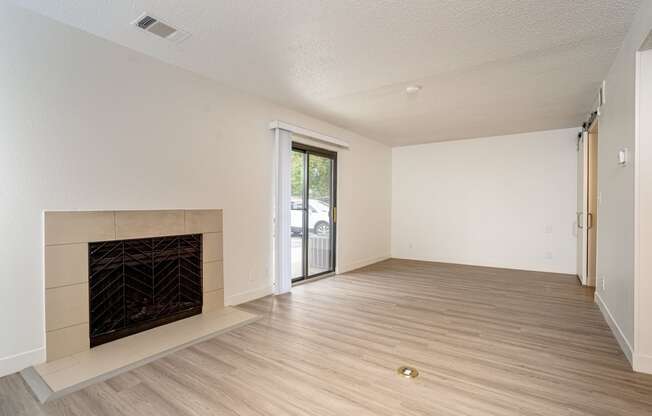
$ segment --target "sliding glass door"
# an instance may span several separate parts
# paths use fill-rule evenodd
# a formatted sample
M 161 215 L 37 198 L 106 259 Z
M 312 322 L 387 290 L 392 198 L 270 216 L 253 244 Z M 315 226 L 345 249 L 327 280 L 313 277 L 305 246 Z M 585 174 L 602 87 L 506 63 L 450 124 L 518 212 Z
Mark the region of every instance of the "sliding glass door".
M 336 153 L 294 142 L 292 152 L 291 187 L 292 279 L 296 282 L 329 273 L 334 272 L 335 268 L 336 183 Z

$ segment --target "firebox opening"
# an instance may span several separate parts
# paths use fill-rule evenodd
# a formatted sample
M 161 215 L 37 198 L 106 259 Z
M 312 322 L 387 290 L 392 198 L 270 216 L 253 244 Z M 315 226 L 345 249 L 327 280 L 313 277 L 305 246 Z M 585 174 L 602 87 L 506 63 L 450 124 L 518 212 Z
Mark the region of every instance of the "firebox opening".
M 94 347 L 126 336 L 198 314 L 202 312 L 202 234 L 98 242 L 89 243 L 89 296 L 90 318 L 90 346 Z

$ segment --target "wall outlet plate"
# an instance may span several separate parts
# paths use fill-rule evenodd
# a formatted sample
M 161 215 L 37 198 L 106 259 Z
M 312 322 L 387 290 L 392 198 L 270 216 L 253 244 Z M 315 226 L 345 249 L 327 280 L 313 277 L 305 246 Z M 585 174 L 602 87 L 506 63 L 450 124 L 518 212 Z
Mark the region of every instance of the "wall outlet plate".
M 625 166 L 628 164 L 629 154 L 628 148 L 622 148 L 618 150 L 618 164 L 621 166 Z

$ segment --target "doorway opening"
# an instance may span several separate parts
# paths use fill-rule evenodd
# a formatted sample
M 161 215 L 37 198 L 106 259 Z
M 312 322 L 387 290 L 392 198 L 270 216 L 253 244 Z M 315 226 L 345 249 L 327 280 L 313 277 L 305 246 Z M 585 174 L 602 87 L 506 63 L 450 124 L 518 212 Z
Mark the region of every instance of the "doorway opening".
M 291 241 L 292 282 L 296 283 L 335 272 L 336 234 L 336 201 L 337 153 L 295 142 L 292 144 L 291 171 Z
M 599 124 L 598 113 L 594 112 L 584 125 L 578 141 L 578 209 L 577 216 L 578 238 L 578 277 L 583 286 L 595 287 L 597 279 L 597 269 L 596 265 L 597 255 L 598 205 L 599 199 L 598 176 L 598 144 Z

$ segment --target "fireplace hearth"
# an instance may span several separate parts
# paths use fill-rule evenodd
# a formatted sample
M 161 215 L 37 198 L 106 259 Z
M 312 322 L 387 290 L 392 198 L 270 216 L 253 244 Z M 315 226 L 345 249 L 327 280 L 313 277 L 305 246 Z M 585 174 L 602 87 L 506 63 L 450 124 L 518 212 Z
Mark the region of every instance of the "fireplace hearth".
M 201 313 L 202 309 L 202 234 L 197 234 L 163 237 L 112 241 L 92 242 L 88 244 L 89 274 L 90 345 L 94 347 L 135 333 Z

